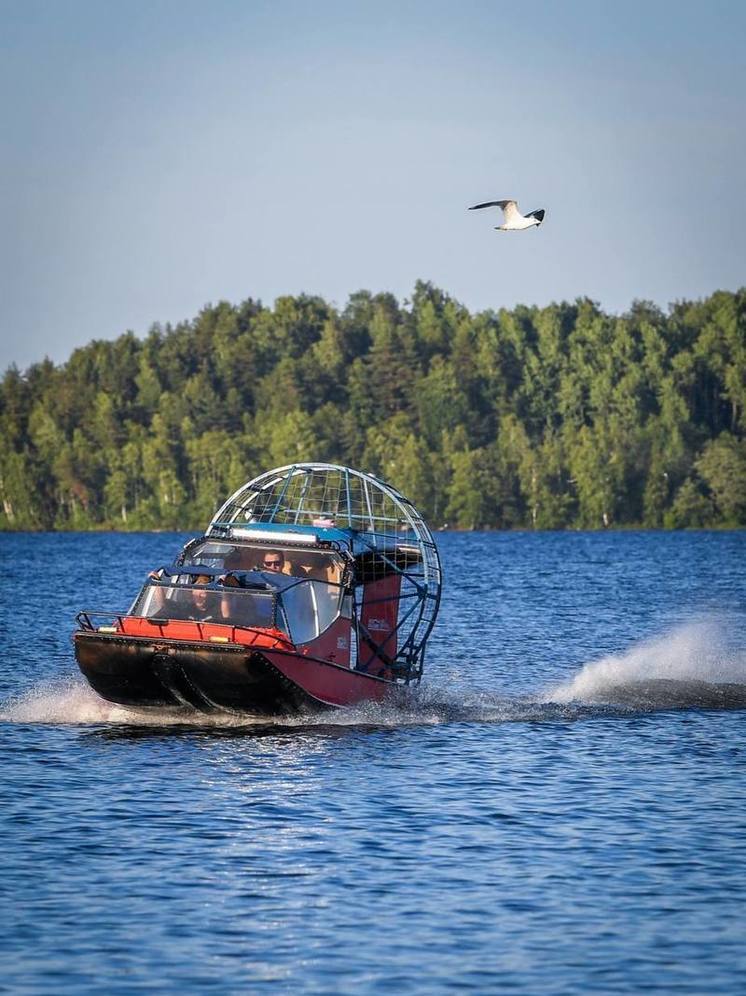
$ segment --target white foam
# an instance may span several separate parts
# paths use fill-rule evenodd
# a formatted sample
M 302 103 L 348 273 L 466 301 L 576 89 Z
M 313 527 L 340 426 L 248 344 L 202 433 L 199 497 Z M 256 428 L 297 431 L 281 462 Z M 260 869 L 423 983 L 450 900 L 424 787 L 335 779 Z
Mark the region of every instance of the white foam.
M 727 620 L 709 620 L 682 625 L 663 635 L 647 640 L 618 655 L 611 655 L 585 665 L 574 678 L 555 687 L 545 696 L 544 701 L 556 703 L 582 702 L 595 703 L 614 700 L 619 690 L 654 681 L 674 684 L 695 683 L 715 686 L 725 684 L 746 685 L 746 653 L 730 646 Z
M 249 727 L 264 724 L 293 727 L 323 724 L 345 726 L 368 725 L 396 726 L 411 723 L 435 723 L 443 721 L 443 716 L 427 703 L 405 707 L 389 703 L 363 703 L 356 707 L 287 717 L 254 717 L 244 714 L 219 713 L 207 714 L 196 712 L 130 708 L 105 701 L 80 678 L 69 678 L 40 684 L 27 692 L 3 703 L 0 707 L 0 721 L 21 724 L 148 726 Z
M 181 724 L 192 721 L 191 715 L 186 716 L 164 710 L 140 709 L 129 708 L 106 701 L 98 695 L 81 679 L 69 679 L 42 683 L 25 693 L 4 703 L 0 712 L 0 721 L 17 723 L 75 725 L 105 724 L 120 725 L 148 725 L 159 726 Z M 194 722 L 198 719 L 201 724 L 228 725 L 235 719 L 231 715 L 222 715 L 209 718 L 195 713 Z M 242 723 L 251 722 L 245 717 L 241 717 Z
M 396 701 L 362 703 L 354 707 L 290 717 L 259 717 L 226 713 L 209 714 L 129 708 L 104 701 L 79 677 L 42 683 L 23 694 L 0 704 L 0 721 L 23 724 L 146 726 L 154 727 L 181 726 L 236 728 L 270 724 L 283 727 L 432 725 L 460 721 L 489 723 L 541 719 L 547 708 L 561 707 L 568 719 L 581 714 L 576 707 L 609 704 L 647 708 L 685 707 L 703 704 L 713 707 L 746 707 L 746 652 L 734 648 L 726 620 L 710 620 L 680 626 L 667 633 L 641 643 L 618 655 L 610 655 L 584 665 L 575 676 L 542 694 L 515 696 L 449 687 L 425 686 Z
M 460 718 L 469 718 L 486 721 L 508 718 L 511 712 L 507 700 L 481 696 L 467 700 L 461 695 L 444 695 L 442 689 L 411 690 L 411 694 L 400 701 L 366 702 L 350 707 L 286 717 L 254 717 L 244 714 L 217 713 L 207 714 L 195 712 L 129 708 L 108 702 L 95 693 L 82 679 L 77 677 L 42 683 L 23 694 L 0 704 L 0 721 L 21 724 L 143 726 L 157 727 L 184 726 L 227 728 L 254 727 L 258 724 L 288 727 L 337 726 L 379 726 L 434 725 Z M 486 709 L 487 701 L 492 708 Z

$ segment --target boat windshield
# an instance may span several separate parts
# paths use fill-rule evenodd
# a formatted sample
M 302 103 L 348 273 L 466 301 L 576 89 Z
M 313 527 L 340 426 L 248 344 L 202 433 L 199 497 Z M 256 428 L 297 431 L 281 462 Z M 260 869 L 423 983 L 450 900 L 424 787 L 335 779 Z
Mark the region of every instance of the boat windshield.
M 273 570 L 288 576 L 334 582 L 340 581 L 342 561 L 339 556 L 332 551 L 307 550 L 282 545 L 274 546 L 213 540 L 206 540 L 189 549 L 188 556 L 190 564 L 200 564 L 230 571 Z
M 156 583 L 145 585 L 133 608 L 132 615 L 153 619 L 186 620 L 219 623 L 228 625 L 267 628 L 276 626 L 276 600 L 272 591 L 243 590 L 239 588 L 227 588 L 215 589 L 202 586 L 160 585 Z
M 289 586 L 283 590 L 279 596 L 280 607 L 286 623 L 286 628 L 294 645 L 309 643 L 323 633 L 340 616 L 344 602 L 344 593 L 341 585 L 314 580 L 306 580 Z
M 264 588 L 202 585 L 178 583 L 164 584 L 155 579 L 144 586 L 133 607 L 131 615 L 152 619 L 185 620 L 249 627 L 276 628 L 288 634 L 294 644 L 306 644 L 321 635 L 341 614 L 345 605 L 344 590 L 339 584 L 311 579 L 299 580 L 265 571 L 261 575 L 253 574 Z

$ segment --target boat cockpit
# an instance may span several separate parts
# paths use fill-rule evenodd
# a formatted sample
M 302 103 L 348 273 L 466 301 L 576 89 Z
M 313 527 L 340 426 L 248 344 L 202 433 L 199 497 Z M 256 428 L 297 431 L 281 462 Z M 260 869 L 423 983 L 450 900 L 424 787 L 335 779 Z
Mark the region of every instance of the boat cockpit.
M 308 578 L 341 584 L 344 564 L 341 556 L 334 550 L 314 550 L 282 545 L 240 543 L 202 538 L 186 546 L 182 558 L 190 563 L 219 568 L 225 571 L 270 571 L 297 578 Z
M 341 616 L 350 617 L 351 601 L 339 580 L 343 569 L 341 558 L 331 552 L 309 551 L 277 547 L 253 547 L 213 541 L 200 541 L 186 552 L 190 562 L 163 567 L 152 573 L 129 611 L 131 615 L 155 621 L 190 621 L 231 626 L 280 630 L 296 645 L 308 643 L 322 634 Z

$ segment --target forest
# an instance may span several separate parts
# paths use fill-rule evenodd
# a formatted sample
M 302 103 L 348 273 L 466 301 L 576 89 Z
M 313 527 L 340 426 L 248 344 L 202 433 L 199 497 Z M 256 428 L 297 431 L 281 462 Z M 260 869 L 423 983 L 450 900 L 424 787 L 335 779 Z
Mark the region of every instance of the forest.
M 57 366 L 46 358 L 23 372 L 10 366 L 0 384 L 0 530 L 198 529 L 206 526 L 217 506 L 240 484 L 264 470 L 296 461 L 330 461 L 372 472 L 397 487 L 421 509 L 433 527 L 457 529 L 569 529 L 737 527 L 746 525 L 746 290 L 716 292 L 705 300 L 676 302 L 665 312 L 649 302 L 636 302 L 622 315 L 608 315 L 592 300 L 471 313 L 445 292 L 422 280 L 402 304 L 390 293 L 355 292 L 342 309 L 310 295 L 280 297 L 271 308 L 255 300 L 206 306 L 191 322 L 153 327 L 143 339 L 128 331 L 112 341 L 93 341 Z

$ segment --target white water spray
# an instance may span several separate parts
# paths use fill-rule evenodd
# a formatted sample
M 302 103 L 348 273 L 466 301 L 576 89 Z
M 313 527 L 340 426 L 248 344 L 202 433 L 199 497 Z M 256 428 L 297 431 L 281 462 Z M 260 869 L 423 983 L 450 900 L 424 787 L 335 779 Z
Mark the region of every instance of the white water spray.
M 69 679 L 42 683 L 26 693 L 3 703 L 0 712 L 0 721 L 16 723 L 30 723 L 64 725 L 92 725 L 103 724 L 135 726 L 172 726 L 198 722 L 202 725 L 228 726 L 236 723 L 236 718 L 229 714 L 219 714 L 209 717 L 198 714 L 185 715 L 164 710 L 129 708 L 106 701 L 102 698 L 80 678 Z M 251 724 L 251 718 L 241 717 L 242 725 Z
M 434 725 L 453 719 L 454 708 L 468 713 L 477 712 L 461 699 L 457 702 L 432 692 L 414 692 L 406 704 L 365 702 L 353 707 L 290 716 L 259 717 L 238 713 L 204 713 L 151 708 L 146 709 L 122 706 L 105 701 L 79 677 L 62 680 L 46 682 L 0 705 L 0 722 L 60 725 L 105 725 L 139 727 L 191 727 L 228 729 L 253 728 L 260 726 L 294 727 L 331 726 L 379 726 Z M 486 722 L 493 717 L 483 717 Z
M 725 698 L 735 702 L 739 697 L 746 701 L 746 653 L 731 646 L 726 620 L 712 620 L 683 625 L 665 634 L 643 642 L 618 655 L 611 655 L 585 665 L 576 676 L 551 690 L 544 701 L 556 703 L 611 703 L 648 705 L 663 708 L 668 704 L 677 706 L 702 704 L 709 696 L 717 705 L 719 689 Z
M 616 654 L 585 664 L 575 676 L 545 692 L 522 697 L 425 686 L 400 703 L 363 703 L 358 706 L 310 715 L 274 718 L 225 713 L 206 714 L 129 708 L 104 701 L 79 677 L 40 684 L 28 692 L 0 704 L 0 722 L 66 725 L 99 725 L 156 727 L 247 728 L 270 725 L 283 727 L 435 725 L 450 722 L 481 722 L 540 721 L 545 718 L 576 718 L 586 714 L 588 706 L 619 706 L 625 709 L 708 708 L 746 708 L 746 652 L 734 648 L 726 620 L 687 624 Z

